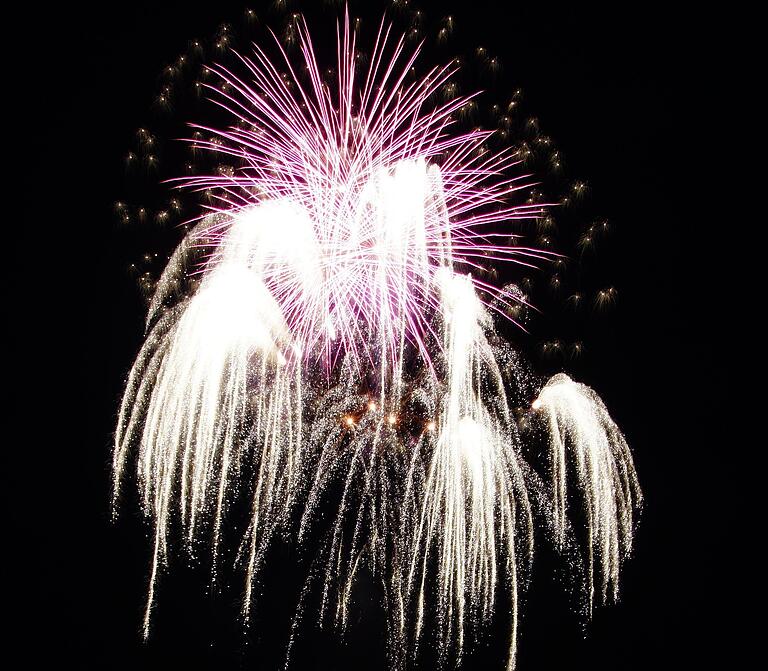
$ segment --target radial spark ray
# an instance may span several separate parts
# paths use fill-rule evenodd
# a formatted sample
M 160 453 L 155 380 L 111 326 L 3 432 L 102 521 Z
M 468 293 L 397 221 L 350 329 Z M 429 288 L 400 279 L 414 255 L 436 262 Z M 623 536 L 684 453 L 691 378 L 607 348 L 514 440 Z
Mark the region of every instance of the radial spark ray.
M 249 76 L 246 80 L 222 67 L 214 67 L 225 87 L 211 87 L 212 97 L 238 121 L 225 131 L 204 127 L 217 141 L 195 140 L 195 145 L 241 160 L 245 167 L 231 175 L 200 176 L 182 181 L 190 188 L 220 190 L 220 210 L 228 214 L 250 208 L 255 200 L 290 201 L 307 212 L 316 242 L 319 281 L 303 292 L 285 279 L 279 266 L 264 281 L 280 302 L 292 332 L 302 341 L 305 351 L 336 352 L 338 343 L 358 358 L 373 359 L 371 333 L 379 333 L 391 361 L 397 360 L 403 339 L 416 344 L 428 358 L 423 341 L 430 313 L 439 304 L 428 283 L 437 268 L 460 261 L 473 267 L 481 259 L 499 257 L 525 264 L 548 256 L 537 249 L 497 243 L 491 225 L 516 219 L 533 219 L 543 212 L 540 204 L 507 205 L 510 195 L 525 187 L 525 175 L 509 178 L 503 175 L 520 160 L 508 152 L 493 154 L 482 149 L 490 131 L 451 133 L 457 111 L 468 101 L 464 96 L 430 109 L 428 102 L 454 72 L 448 67 L 436 68 L 409 84 L 409 74 L 418 55 L 418 49 L 405 58 L 403 37 L 391 47 L 390 30 L 381 26 L 367 72 L 360 72 L 355 61 L 355 35 L 347 21 L 340 39 L 336 95 L 322 77 L 305 24 L 298 24 L 299 39 L 308 86 L 282 50 L 284 73 L 256 46 L 253 58 L 239 57 Z M 474 279 L 475 288 L 483 295 L 515 301 L 497 288 Z

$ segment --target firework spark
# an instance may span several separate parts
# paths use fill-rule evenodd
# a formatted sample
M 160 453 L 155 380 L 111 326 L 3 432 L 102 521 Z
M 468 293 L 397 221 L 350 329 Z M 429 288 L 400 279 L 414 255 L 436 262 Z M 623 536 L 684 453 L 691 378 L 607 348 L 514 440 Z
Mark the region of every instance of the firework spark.
M 497 581 L 502 573 L 511 591 L 512 620 L 510 664 L 515 656 L 517 620 L 518 560 L 528 563 L 532 557 L 532 515 L 517 447 L 516 433 L 512 429 L 500 369 L 482 329 L 491 328 L 491 320 L 476 295 L 470 279 L 444 269 L 440 276 L 443 311 L 447 387 L 440 405 L 433 448 L 423 489 L 417 526 L 409 550 L 410 562 L 405 579 L 405 593 L 409 598 L 414 592 L 417 603 L 416 635 L 420 635 L 426 598 L 427 565 L 430 554 L 434 552 L 437 565 L 437 611 L 441 651 L 448 651 L 455 635 L 460 656 L 464 644 L 465 618 L 487 622 L 493 611 Z
M 503 258 L 526 264 L 549 256 L 536 249 L 499 243 L 491 225 L 516 219 L 534 219 L 543 212 L 540 204 L 507 205 L 508 197 L 524 187 L 526 175 L 508 178 L 503 175 L 520 160 L 508 152 L 493 154 L 482 149 L 490 131 L 451 133 L 457 112 L 470 98 L 460 97 L 431 109 L 427 102 L 454 74 L 450 67 L 435 68 L 415 81 L 408 83 L 418 50 L 405 58 L 403 37 L 389 51 L 390 31 L 382 25 L 367 70 L 361 73 L 355 63 L 355 37 L 347 19 L 340 41 L 336 97 L 320 72 L 305 24 L 297 24 L 307 86 L 285 53 L 282 73 L 257 46 L 253 58 L 239 57 L 250 78 L 246 81 L 220 66 L 211 68 L 227 86 L 210 88 L 213 97 L 238 123 L 223 131 L 200 126 L 216 140 L 195 140 L 195 145 L 243 161 L 245 168 L 232 175 L 200 176 L 183 181 L 187 187 L 219 190 L 220 210 L 230 216 L 260 200 L 289 201 L 307 213 L 315 240 L 319 281 L 300 289 L 284 278 L 282 268 L 276 265 L 264 280 L 281 305 L 292 333 L 304 343 L 306 351 L 331 352 L 341 348 L 360 359 L 373 359 L 382 343 L 369 337 L 374 333 L 384 340 L 386 358 L 394 362 L 400 355 L 403 338 L 419 347 L 423 356 L 430 357 L 423 341 L 430 313 L 440 304 L 429 280 L 439 268 L 460 261 L 472 268 L 482 259 Z M 484 296 L 502 298 L 500 289 L 474 278 L 474 286 Z
M 410 648 L 427 635 L 426 618 L 437 623 L 432 634 L 443 662 L 461 659 L 468 634 L 493 619 L 500 585 L 505 586 L 511 607 L 509 667 L 515 666 L 519 595 L 532 558 L 535 517 L 552 524 L 559 548 L 568 545 L 566 462 L 572 458 L 587 514 L 590 609 L 597 575 L 601 597 L 616 596 L 620 560 L 630 551 L 633 516 L 641 497 L 627 445 L 596 394 L 560 375 L 542 387 L 524 372 L 494 329 L 496 314 L 515 315 L 524 299 L 517 288 L 498 288 L 470 272 L 489 258 L 528 265 L 552 255 L 508 242 L 511 234 L 495 232 L 514 219 L 537 219 L 542 205 L 508 205 L 527 177 L 505 177 L 519 162 L 513 153 L 484 151 L 488 131 L 454 132 L 454 119 L 472 99 L 463 96 L 433 107 L 428 102 L 450 82 L 451 68 L 436 68 L 417 80 L 410 76 L 419 49 L 409 55 L 382 22 L 366 71 L 356 67 L 355 35 L 347 18 L 339 33 L 338 80 L 329 84 L 321 73 L 305 23 L 297 20 L 293 28 L 303 59 L 298 68 L 283 51 L 278 66 L 257 46 L 251 58 L 239 56 L 245 77 L 213 65 L 221 85 L 210 87 L 214 98 L 235 120 L 225 131 L 198 125 L 193 145 L 238 160 L 240 169 L 183 180 L 183 186 L 215 194 L 216 203 L 177 248 L 157 286 L 147 319 L 147 337 L 129 376 L 117 426 L 114 457 L 115 500 L 133 448 L 143 505 L 154 526 L 154 550 L 144 629 L 148 633 L 158 572 L 167 560 L 170 523 L 178 517 L 190 547 L 206 528 L 211 533 L 215 570 L 225 510 L 244 473 L 251 473 L 251 517 L 240 550 L 247 566 L 245 615 L 254 599 L 253 588 L 276 530 L 291 531 L 293 509 L 302 506 L 295 541 L 310 548 L 330 491 L 339 491 L 336 513 L 313 561 L 321 564 L 322 616 L 345 628 L 355 576 L 364 562 L 383 580 L 393 669 L 407 665 Z M 522 456 L 521 441 L 506 393 L 511 379 L 541 390 L 531 413 L 544 419 L 551 448 L 551 496 Z
M 598 580 L 598 597 L 601 601 L 618 596 L 620 562 L 632 550 L 633 514 L 643 500 L 629 449 L 623 435 L 610 417 L 603 403 L 594 391 L 585 385 L 573 382 L 566 374 L 558 374 L 549 380 L 533 404 L 534 410 L 543 415 L 549 435 L 554 515 L 558 542 L 564 543 L 567 526 L 567 474 L 569 457 L 574 465 L 578 489 L 584 495 L 587 525 L 588 593 L 590 612 L 595 598 L 595 573 Z

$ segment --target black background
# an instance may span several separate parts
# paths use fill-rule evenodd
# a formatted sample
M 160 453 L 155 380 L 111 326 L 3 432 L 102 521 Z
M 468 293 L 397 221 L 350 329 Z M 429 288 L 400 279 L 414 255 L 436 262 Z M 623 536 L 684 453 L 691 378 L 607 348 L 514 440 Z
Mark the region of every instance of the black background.
M 570 172 L 588 179 L 601 208 L 614 222 L 612 282 L 620 289 L 620 305 L 605 327 L 604 348 L 593 358 L 588 380 L 603 396 L 633 448 L 646 502 L 633 556 L 626 566 L 621 603 L 598 612 L 585 637 L 546 577 L 535 578 L 525 609 L 518 668 L 646 669 L 651 668 L 725 668 L 737 665 L 740 647 L 730 641 L 741 625 L 721 599 L 731 587 L 721 556 L 726 545 L 743 532 L 737 511 L 744 506 L 727 453 L 732 447 L 719 420 L 733 395 L 719 345 L 728 311 L 719 266 L 721 227 L 709 205 L 719 197 L 708 161 L 714 139 L 705 115 L 718 88 L 696 16 L 647 6 L 607 10 L 586 7 L 516 6 L 477 0 L 471 3 L 440 3 L 439 13 L 454 12 L 469 43 L 484 43 L 503 58 L 506 79 L 522 87 L 531 106 L 568 157 Z M 125 275 L 124 251 L 117 248 L 112 203 L 121 196 L 125 151 L 150 108 L 160 68 L 183 50 L 188 40 L 240 15 L 240 3 L 134 3 L 91 8 L 45 9 L 17 27 L 24 41 L 6 65 L 12 75 L 12 96 L 27 101 L 21 127 L 5 127 L 10 140 L 23 138 L 25 201 L 19 221 L 5 223 L 13 235 L 14 261 L 9 284 L 18 357 L 8 363 L 21 373 L 9 392 L 20 409 L 9 424 L 22 429 L 8 447 L 23 455 L 23 468 L 9 469 L 7 546 L 27 570 L 9 575 L 9 587 L 19 590 L 22 668 L 134 669 L 139 668 L 278 668 L 284 610 L 279 591 L 268 600 L 277 614 L 259 620 L 261 628 L 245 647 L 232 619 L 236 589 L 223 605 L 205 595 L 205 577 L 180 568 L 178 578 L 166 577 L 152 639 L 143 644 L 139 634 L 150 547 L 137 510 L 127 510 L 116 526 L 109 519 L 110 441 L 122 381 L 141 340 L 143 314 L 133 281 Z M 379 668 L 375 623 L 362 618 L 343 651 L 312 641 L 296 668 Z

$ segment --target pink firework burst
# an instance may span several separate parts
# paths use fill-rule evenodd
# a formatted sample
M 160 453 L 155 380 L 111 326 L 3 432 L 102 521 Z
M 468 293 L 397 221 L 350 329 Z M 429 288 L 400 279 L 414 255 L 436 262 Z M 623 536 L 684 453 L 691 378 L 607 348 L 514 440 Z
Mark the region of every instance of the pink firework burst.
M 256 44 L 251 58 L 237 54 L 245 73 L 242 77 L 218 65 L 210 68 L 220 79 L 219 86 L 209 86 L 213 100 L 235 118 L 226 130 L 194 125 L 213 139 L 194 139 L 195 145 L 236 158 L 241 166 L 235 172 L 182 179 L 182 186 L 217 192 L 216 214 L 204 234 L 215 242 L 210 262 L 217 263 L 235 222 L 241 222 L 246 233 L 245 257 L 281 308 L 296 349 L 323 354 L 329 363 L 342 351 L 370 361 L 400 361 L 405 343 L 414 344 L 429 362 L 425 338 L 439 301 L 438 270 L 459 263 L 470 269 L 484 261 L 509 260 L 526 265 L 549 257 L 548 253 L 508 242 L 516 237 L 503 230 L 514 219 L 534 219 L 542 214 L 542 204 L 509 205 L 510 195 L 528 187 L 527 175 L 507 176 L 520 161 L 513 151 L 489 152 L 484 143 L 493 131 L 456 132 L 456 116 L 473 96 L 460 97 L 437 105 L 429 104 L 456 71 L 452 65 L 434 68 L 418 79 L 414 74 L 420 47 L 407 55 L 403 39 L 391 39 L 391 26 L 381 23 L 367 67 L 360 66 L 355 34 L 346 15 L 343 28 L 338 27 L 337 81 L 324 79 L 304 19 L 296 23 L 302 66 L 296 67 L 277 41 L 284 68 L 278 68 Z M 520 297 L 472 276 L 473 287 L 486 304 L 520 301 Z M 273 207 L 265 217 L 266 204 Z

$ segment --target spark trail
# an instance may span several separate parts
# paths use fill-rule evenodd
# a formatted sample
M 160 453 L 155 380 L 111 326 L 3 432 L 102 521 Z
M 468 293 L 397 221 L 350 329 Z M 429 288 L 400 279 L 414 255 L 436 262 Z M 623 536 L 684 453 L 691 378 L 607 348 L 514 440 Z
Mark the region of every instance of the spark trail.
M 452 639 L 456 637 L 459 656 L 463 647 L 466 619 L 487 623 L 493 611 L 497 582 L 502 578 L 508 583 L 512 605 L 509 664 L 515 659 L 517 619 L 518 561 L 528 563 L 532 558 L 533 519 L 517 448 L 516 433 L 512 428 L 499 366 L 483 332 L 492 322 L 475 294 L 470 278 L 444 269 L 439 276 L 443 310 L 442 314 L 447 388 L 440 406 L 433 449 L 421 498 L 421 509 L 409 551 L 410 563 L 403 586 L 408 599 L 416 599 L 416 636 L 420 636 L 427 592 L 428 558 L 434 552 L 437 575 L 437 618 L 441 651 L 449 651 Z
M 553 509 L 558 543 L 564 543 L 567 529 L 568 461 L 573 463 L 577 482 L 576 486 L 584 498 L 587 525 L 588 605 L 591 612 L 595 598 L 595 573 L 598 581 L 598 599 L 603 602 L 610 597 L 615 600 L 618 595 L 620 561 L 631 552 L 634 512 L 643 500 L 628 445 L 621 432 L 610 417 L 604 404 L 594 391 L 585 385 L 573 382 L 566 374 L 558 374 L 549 380 L 533 404 L 534 410 L 542 415 L 549 435 Z

